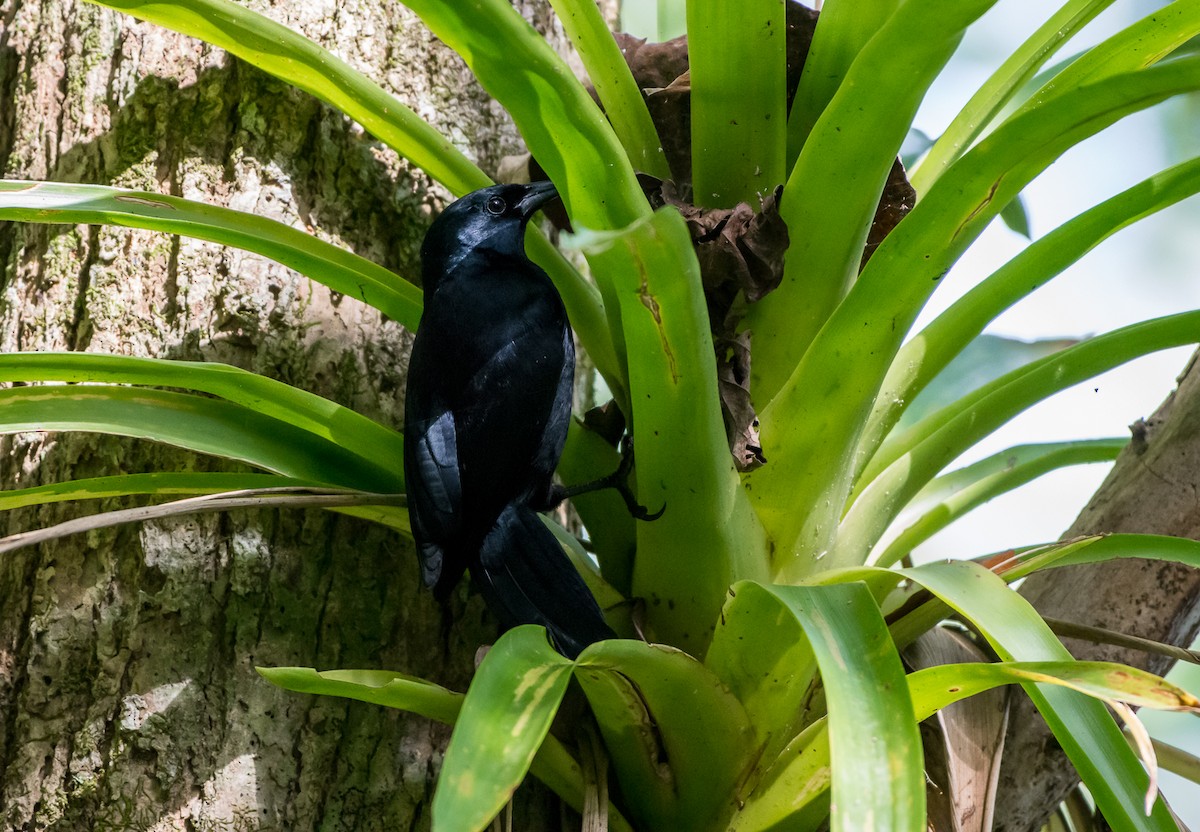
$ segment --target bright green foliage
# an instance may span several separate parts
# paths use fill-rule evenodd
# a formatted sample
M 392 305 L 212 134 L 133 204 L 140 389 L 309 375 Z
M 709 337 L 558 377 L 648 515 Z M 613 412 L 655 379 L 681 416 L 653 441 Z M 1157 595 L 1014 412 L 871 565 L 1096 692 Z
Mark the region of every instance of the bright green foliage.
M 735 4 L 719 0 L 687 0 L 688 53 L 692 91 L 692 160 L 695 203 L 709 207 L 731 207 L 741 201 L 757 205 L 757 199 L 785 181 L 786 98 L 785 77 L 785 28 L 784 5 L 776 0 L 744 0 Z
M 553 530 L 623 637 L 591 646 L 574 662 L 557 655 L 536 627 L 505 633 L 486 656 L 466 697 L 397 672 L 262 669 L 267 680 L 293 691 L 357 698 L 456 724 L 432 811 L 435 830 L 483 830 L 530 772 L 579 810 L 609 777 L 612 830 L 923 830 L 926 792 L 917 723 L 956 700 L 1005 683 L 1025 687 L 1115 829 L 1174 829 L 1161 800 L 1144 810 L 1150 780 L 1104 703 L 1198 711 L 1198 701 L 1156 677 L 1115 666 L 1074 662 L 1035 611 L 1007 585 L 1039 569 L 1125 557 L 1155 557 L 1200 566 L 1200 543 L 1152 536 L 1111 535 L 952 564 L 892 570 L 922 540 L 990 498 L 1055 468 L 1113 459 L 1123 438 L 1021 446 L 950 473 L 948 464 L 1023 410 L 1071 385 L 1152 351 L 1200 341 L 1200 312 L 1186 310 L 1068 345 L 1041 345 L 1006 366 L 961 373 L 972 343 L 997 316 L 1120 229 L 1200 191 L 1200 158 L 1162 172 L 1091 208 L 1031 244 L 917 334 L 911 326 L 947 271 L 1047 166 L 1078 143 L 1131 114 L 1200 88 L 1200 58 L 1171 54 L 1200 32 L 1200 0 L 1178 0 L 1040 77 L 1035 74 L 1112 0 L 1065 0 L 982 87 L 912 173 L 920 201 L 863 265 L 863 248 L 882 189 L 922 99 L 969 28 L 995 0 L 826 0 L 790 114 L 786 112 L 784 6 L 775 0 L 688 2 L 695 201 L 727 208 L 786 182 L 780 208 L 791 238 L 781 287 L 745 311 L 753 355 L 751 387 L 767 464 L 739 474 L 729 454 L 709 311 L 691 230 L 674 208 L 651 210 L 634 173 L 668 176 L 656 126 L 591 0 L 551 0 L 596 89 L 603 110 L 507 0 L 407 2 L 511 114 L 529 147 L 563 194 L 591 280 L 533 231 L 528 251 L 555 279 L 578 335 L 624 414 L 635 441 L 638 498 L 662 519 L 635 523 L 611 493 L 578 499 L 594 558 L 563 528 Z M 0 381 L 34 385 L 0 390 L 0 431 L 83 430 L 134 436 L 245 463 L 252 474 L 133 473 L 8 492 L 0 508 L 128 495 L 194 495 L 279 487 L 338 487 L 377 496 L 403 492 L 401 434 L 315 396 L 228 366 L 78 354 L 0 355 Z M 379 266 L 276 222 L 162 195 L 80 185 L 0 182 L 0 220 L 52 223 L 102 222 L 188 235 L 268 256 L 411 327 L 420 318 L 420 291 Z M 102 4 L 210 42 L 338 108 L 458 195 L 490 182 L 458 149 L 383 90 L 312 42 L 228 0 L 99 0 Z M 928 668 L 905 676 L 898 651 L 950 615 L 972 627 L 1002 661 Z M 605 439 L 574 423 L 559 474 L 573 484 L 612 471 L 618 455 Z M 407 532 L 394 499 L 388 506 L 339 508 Z M 586 739 L 550 726 L 562 707 L 587 713 Z

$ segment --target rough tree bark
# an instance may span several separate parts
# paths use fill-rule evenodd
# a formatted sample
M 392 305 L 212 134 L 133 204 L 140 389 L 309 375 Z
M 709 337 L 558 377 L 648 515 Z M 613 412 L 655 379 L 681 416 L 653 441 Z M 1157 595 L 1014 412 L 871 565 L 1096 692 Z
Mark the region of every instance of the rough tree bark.
M 1110 532 L 1149 533 L 1200 539 L 1200 357 L 1197 353 L 1180 377 L 1178 388 L 1150 418 L 1133 425 L 1133 437 L 1104 483 L 1064 537 Z M 1200 570 L 1178 564 L 1134 559 L 1058 569 L 1028 578 L 1021 591 L 1043 615 L 1186 646 L 1200 633 Z M 996 813 L 997 832 L 1031 832 L 1040 828 L 1054 807 L 1079 780 L 1071 765 L 1028 699 L 1019 696 L 1010 719 Z M 1163 674 L 1173 662 L 1163 657 L 1120 648 L 1067 640 L 1068 649 L 1078 658 L 1121 662 Z
M 449 731 L 422 719 L 358 703 L 283 693 L 259 679 L 255 665 L 392 668 L 465 690 L 477 646 L 495 635 L 479 600 L 455 599 L 453 628 L 419 585 L 413 553 L 402 539 L 371 526 L 327 513 L 242 512 L 100 532 L 0 558 L 0 828 L 8 830 L 383 830 L 427 828 L 431 787 Z M 402 274 L 416 274 L 418 241 L 445 193 L 341 115 L 216 49 L 75 0 L 0 0 L 0 168 L 7 177 L 110 184 L 178 195 L 269 216 L 337 242 Z M 319 393 L 392 426 L 399 426 L 409 334 L 371 310 L 260 258 L 190 240 L 113 227 L 0 225 L 0 349 L 85 350 L 229 362 Z M 308 0 L 260 9 L 338 52 L 438 126 L 488 172 L 520 146 L 511 124 L 455 57 L 400 4 L 366 0 Z M 28 434 L 2 439 L 0 481 L 8 488 L 121 472 L 211 467 L 215 462 L 162 448 L 99 436 Z M 549 828 L 559 809 L 536 789 L 518 804 L 517 828 Z M 8 512 L 0 531 L 11 532 L 61 520 L 78 508 Z M 522 12 L 562 45 L 546 3 L 521 3 Z

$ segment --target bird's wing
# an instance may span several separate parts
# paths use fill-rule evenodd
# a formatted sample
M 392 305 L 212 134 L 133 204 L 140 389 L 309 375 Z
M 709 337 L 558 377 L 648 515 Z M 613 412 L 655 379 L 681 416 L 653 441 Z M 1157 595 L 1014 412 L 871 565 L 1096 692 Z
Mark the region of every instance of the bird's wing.
M 501 514 L 494 528 L 484 540 L 480 553 L 480 568 L 473 578 L 491 609 L 505 628 L 526 624 L 538 624 L 546 627 L 557 649 L 569 658 L 574 658 L 590 643 L 617 637 L 606 623 L 596 602 L 583 580 L 563 551 L 558 541 L 535 512 L 524 506 L 510 505 Z
M 459 530 L 462 498 L 455 420 L 453 412 L 444 409 L 437 417 L 405 426 L 405 463 L 409 513 L 421 563 L 423 580 L 428 587 L 438 583 L 446 566 L 444 544 L 456 537 Z M 460 566 L 450 578 L 456 582 L 461 572 Z

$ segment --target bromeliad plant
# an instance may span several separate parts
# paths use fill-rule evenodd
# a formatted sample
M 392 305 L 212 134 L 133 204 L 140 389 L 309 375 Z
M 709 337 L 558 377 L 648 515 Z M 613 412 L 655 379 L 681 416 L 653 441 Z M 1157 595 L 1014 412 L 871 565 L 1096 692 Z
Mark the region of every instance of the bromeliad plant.
M 661 150 L 662 131 L 592 0 L 551 0 L 586 68 L 602 109 L 506 0 L 406 2 L 512 114 L 534 157 L 561 190 L 590 281 L 536 233 L 528 249 L 557 282 L 575 329 L 634 435 L 640 501 L 669 508 L 658 522 L 634 524 L 615 497 L 579 500 L 599 570 L 570 533 L 556 531 L 625 639 L 599 643 L 571 662 L 553 651 L 538 628 L 513 629 L 487 654 L 466 697 L 394 671 L 263 669 L 268 680 L 294 690 L 353 697 L 456 723 L 434 803 L 434 829 L 483 829 L 529 770 L 577 808 L 610 768 L 617 787 L 604 813 L 611 828 L 648 830 L 925 829 L 926 787 L 918 722 L 961 699 L 999 685 L 1022 684 L 1077 767 L 1099 810 L 1116 829 L 1175 829 L 1148 773 L 1106 705 L 1127 716 L 1129 705 L 1199 710 L 1200 702 L 1156 677 L 1117 666 L 1074 661 L 1045 623 L 1007 584 L 1038 569 L 1137 555 L 1200 564 L 1200 544 L 1168 538 L 1120 535 L 1033 548 L 1007 557 L 896 569 L 910 549 L 974 506 L 1052 468 L 1114 458 L 1122 439 L 1028 446 L 945 475 L 955 458 L 1022 410 L 1075 383 L 1154 350 L 1200 341 L 1200 311 L 1184 312 L 1113 331 L 1028 362 L 923 413 L 921 396 L 997 315 L 1120 229 L 1200 190 L 1200 159 L 1169 169 L 1088 210 L 1032 244 L 917 333 L 912 324 L 942 277 L 1023 188 L 1065 150 L 1127 115 L 1200 87 L 1200 59 L 1172 54 L 1200 31 L 1198 0 L 1177 0 L 1030 85 L 1042 65 L 1113 0 L 1069 0 L 993 74 L 913 170 L 917 204 L 863 262 L 874 215 L 919 103 L 968 28 L 996 0 L 826 0 L 803 71 L 788 60 L 786 5 L 776 0 L 687 2 L 689 76 L 670 85 L 690 92 L 687 170 Z M 4 494 L 5 507 L 116 494 L 211 494 L 217 508 L 266 489 L 277 504 L 299 499 L 367 517 L 407 533 L 402 494 L 401 434 L 320 398 L 232 367 L 87 354 L 0 355 L 0 381 L 92 382 L 85 386 L 22 386 L 0 391 L 0 430 L 89 430 L 136 436 L 248 463 L 267 474 L 158 473 L 80 481 Z M 269 220 L 157 194 L 53 183 L 0 183 L 0 219 L 56 223 L 109 223 L 183 234 L 261 253 L 415 328 L 422 297 L 413 285 L 359 257 Z M 317 45 L 228 0 L 107 0 L 101 4 L 210 42 L 335 106 L 458 195 L 488 184 L 490 179 L 403 104 Z M 773 189 L 789 241 L 778 287 L 756 300 L 745 290 L 723 309 L 743 317 L 711 320 L 693 233 L 675 206 L 652 209 L 635 172 L 691 186 L 692 218 L 747 202 L 757 210 Z M 949 616 L 966 623 L 999 659 L 906 671 L 899 655 Z M 758 415 L 733 413 L 735 445 L 757 427 L 764 465 L 744 472 L 735 467 L 722 408 L 729 353 L 748 345 L 754 360 L 741 384 Z M 581 423 L 573 426 L 561 472 L 572 483 L 613 469 L 614 448 Z M 598 731 L 576 747 L 549 728 L 573 678 L 587 697 Z M 198 508 L 187 502 L 154 508 L 162 513 Z M 648 642 L 634 639 L 630 611 Z

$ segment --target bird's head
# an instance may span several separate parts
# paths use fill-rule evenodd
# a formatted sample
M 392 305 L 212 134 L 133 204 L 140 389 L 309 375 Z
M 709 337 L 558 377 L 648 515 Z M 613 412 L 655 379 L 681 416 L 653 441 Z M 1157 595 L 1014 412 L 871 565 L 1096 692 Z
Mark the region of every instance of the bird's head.
M 529 220 L 540 207 L 558 197 L 553 182 L 545 181 L 529 184 L 500 184 L 474 191 L 451 203 L 434 222 L 425 236 L 421 252 L 426 289 L 467 254 L 473 252 L 490 252 L 519 256 L 523 254 L 525 228 Z

